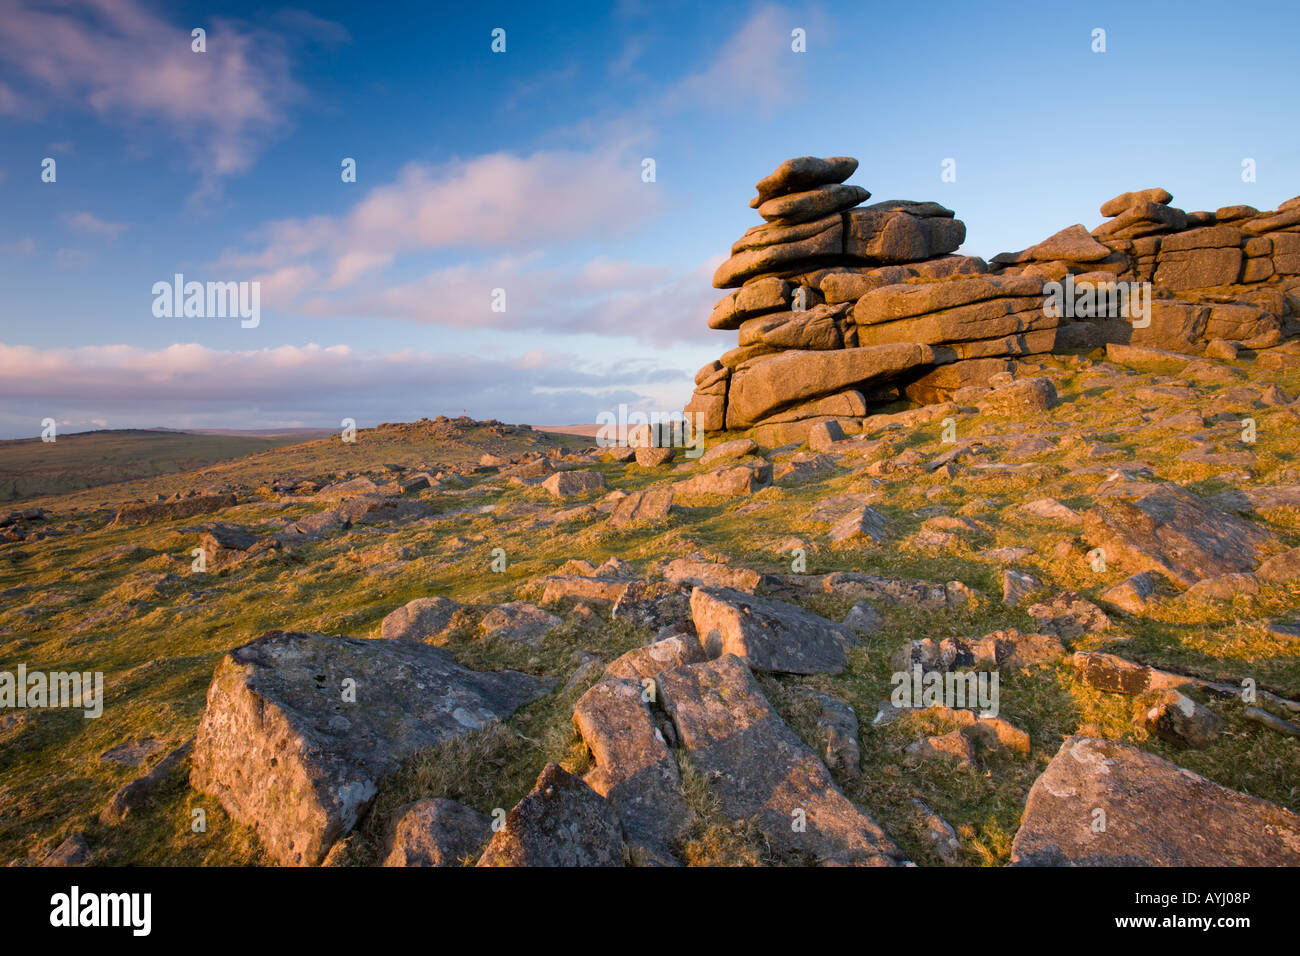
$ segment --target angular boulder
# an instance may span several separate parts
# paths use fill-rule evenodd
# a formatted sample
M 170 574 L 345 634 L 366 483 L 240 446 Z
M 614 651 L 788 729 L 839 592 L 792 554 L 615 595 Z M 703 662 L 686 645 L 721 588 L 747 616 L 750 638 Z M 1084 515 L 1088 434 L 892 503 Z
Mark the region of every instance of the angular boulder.
M 723 814 L 734 820 L 750 820 L 760 829 L 776 851 L 821 864 L 889 866 L 903 862 L 901 851 L 873 820 L 844 796 L 821 761 L 784 723 L 768 703 L 745 664 L 732 654 L 718 660 L 676 668 L 661 675 L 658 682 L 659 699 L 676 726 L 679 739 L 709 784 Z
M 313 865 L 320 862 L 335 842 L 353 828 L 386 777 L 417 750 L 483 727 L 545 694 L 548 684 L 512 671 L 478 672 L 462 667 L 444 650 L 416 643 L 273 631 L 226 654 L 216 668 L 193 753 L 192 786 L 218 798 L 231 817 L 255 829 L 268 853 L 282 864 Z
M 1300 816 L 1273 803 L 1219 785 L 1146 752 L 1116 742 L 1077 736 L 1068 738 L 1031 789 L 1010 856 L 1013 866 L 1300 866 Z M 1099 808 L 1105 813 L 1105 830 L 1093 830 Z

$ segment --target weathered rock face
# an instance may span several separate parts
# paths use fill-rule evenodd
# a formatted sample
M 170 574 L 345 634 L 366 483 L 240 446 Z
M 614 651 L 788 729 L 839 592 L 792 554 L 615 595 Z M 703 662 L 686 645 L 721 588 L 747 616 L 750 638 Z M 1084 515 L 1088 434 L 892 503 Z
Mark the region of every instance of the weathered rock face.
M 1102 865 L 1121 866 L 1300 866 L 1300 816 L 1265 800 L 1228 789 L 1141 750 L 1114 742 L 1082 737 L 1070 737 L 1030 790 L 1021 826 L 1012 845 L 1012 864 L 1022 866 Z M 1098 808 L 1105 813 L 1105 830 L 1093 832 Z
M 823 764 L 781 720 L 769 704 L 743 662 L 732 654 L 717 660 L 680 667 L 659 676 L 658 697 L 673 720 L 682 745 L 708 780 L 723 814 L 735 820 L 752 820 L 778 851 L 824 864 L 888 866 L 902 862 L 901 852 L 878 825 L 844 796 Z
M 690 814 L 683 795 L 677 764 L 653 719 L 646 698 L 646 690 L 640 681 L 608 677 L 592 686 L 575 704 L 573 721 L 592 754 L 596 767 L 584 777 L 588 786 L 611 802 L 619 816 L 627 839 L 665 846 L 678 840 L 689 824 Z
M 1102 502 L 1084 516 L 1084 535 L 1090 545 L 1104 550 L 1107 560 L 1133 572 L 1150 571 L 1161 574 L 1180 587 L 1189 588 L 1200 580 L 1253 569 L 1267 556 L 1266 549 L 1279 545 L 1272 534 L 1260 527 L 1219 510 L 1194 495 L 1171 483 L 1141 489 L 1131 501 L 1116 497 Z
M 221 495 L 196 495 L 191 497 L 155 502 L 124 505 L 118 512 L 114 522 L 115 525 L 129 525 L 191 517 L 196 515 L 219 511 L 235 506 L 236 500 L 233 494 Z
M 742 659 L 754 670 L 802 674 L 843 672 L 846 661 L 846 649 L 856 641 L 847 628 L 797 606 L 729 589 L 697 587 L 692 590 L 691 607 L 695 627 L 707 656 L 734 655 Z
M 437 867 L 461 865 L 461 861 L 476 854 L 491 836 L 490 820 L 487 816 L 454 801 L 442 798 L 418 800 L 398 810 L 387 834 L 384 867 Z
M 733 289 L 712 309 L 709 328 L 738 331 L 738 346 L 698 372 L 695 392 L 686 408 L 707 431 L 744 430 L 766 447 L 807 440 L 815 423 L 838 423 L 847 435 L 867 430 L 871 403 L 896 400 L 900 389 L 915 402 L 947 401 L 958 388 L 985 387 L 1009 358 L 1114 343 L 1201 354 L 1212 340 L 1253 349 L 1275 347 L 1300 326 L 1286 294 L 1300 270 L 1300 209 L 1286 205 L 1272 213 L 1240 205 L 1192 215 L 1169 205 L 1172 196 L 1160 187 L 1122 194 L 1100 207 L 1109 221 L 1090 232 L 1083 224 L 1071 225 L 1023 251 L 996 255 L 991 261 L 953 254 L 967 236 L 964 224 L 938 203 L 894 200 L 859 206 L 870 194 L 842 181 L 857 170 L 856 159 L 802 157 L 788 161 L 764 180 L 751 204 L 766 221 L 745 232 L 714 276 L 715 287 Z M 1134 284 L 1147 283 L 1146 313 L 1109 311 L 1121 303 L 1118 283 L 1124 283 L 1125 309 Z M 1285 362 L 1291 357 L 1274 350 L 1259 362 Z M 1047 307 L 1068 297 L 1067 310 Z
M 544 694 L 548 685 L 517 672 L 476 672 L 460 666 L 442 649 L 400 640 L 375 640 L 273 631 L 228 653 L 217 666 L 194 749 L 191 781 L 195 788 L 216 796 L 233 818 L 256 829 L 265 849 L 282 864 L 318 864 L 336 841 L 352 829 L 367 808 L 381 780 L 418 749 L 483 727 Z
M 510 812 L 502 829 L 495 834 L 476 865 L 526 867 L 592 866 L 597 867 L 623 866 L 625 860 L 625 848 L 621 825 L 613 806 L 579 778 L 550 762 L 542 771 L 533 789 Z

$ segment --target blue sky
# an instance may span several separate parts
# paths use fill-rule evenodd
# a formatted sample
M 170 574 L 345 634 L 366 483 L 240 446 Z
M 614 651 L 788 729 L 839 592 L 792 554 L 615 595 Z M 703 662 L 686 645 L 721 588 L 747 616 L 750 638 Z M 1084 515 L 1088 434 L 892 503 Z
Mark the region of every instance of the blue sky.
M 622 402 L 647 411 L 682 407 L 695 369 L 734 345 L 734 334 L 708 331 L 712 272 L 733 241 L 759 218 L 747 205 L 753 183 L 790 155 L 854 155 L 862 162 L 853 180 L 883 199 L 940 200 L 968 224 L 965 253 L 985 256 L 1026 246 L 1075 221 L 1095 227 L 1101 202 L 1124 190 L 1163 185 L 1189 211 L 1243 202 L 1267 209 L 1300 192 L 1299 66 L 1283 42 L 1300 24 L 1297 4 L 795 4 L 631 2 L 619 4 L 317 4 L 305 7 L 108 0 L 0 1 L 0 438 L 36 435 L 47 416 L 71 430 L 101 426 L 246 427 L 367 425 L 446 413 L 546 424 L 586 423 Z M 192 281 L 260 281 L 263 311 L 257 329 L 221 318 L 155 318 L 151 288 L 179 271 Z M 340 182 L 342 158 L 357 160 L 357 183 Z M 207 53 L 191 52 L 191 28 L 207 30 Z M 43 158 L 56 159 L 57 182 L 40 181 Z M 506 53 L 490 51 L 493 28 L 506 29 Z M 490 311 L 492 289 L 506 289 L 506 312 Z M 807 53 L 791 51 L 793 28 L 806 30 Z M 656 160 L 656 182 L 641 182 L 642 158 Z M 1106 30 L 1106 52 L 1091 51 L 1093 29 Z M 1256 182 L 1241 181 L 1244 158 L 1256 161 Z M 956 161 L 956 182 L 939 178 L 946 158 Z

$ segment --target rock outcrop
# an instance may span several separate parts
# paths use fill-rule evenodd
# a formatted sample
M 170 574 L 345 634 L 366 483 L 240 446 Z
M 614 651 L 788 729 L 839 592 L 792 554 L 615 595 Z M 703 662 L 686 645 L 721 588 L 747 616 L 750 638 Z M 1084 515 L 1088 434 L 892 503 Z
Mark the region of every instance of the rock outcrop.
M 1159 188 L 1126 193 L 1101 205 L 1107 222 L 1091 231 L 1075 224 L 1022 251 L 984 259 L 956 254 L 966 237 L 965 225 L 939 203 L 893 200 L 861 206 L 871 194 L 845 182 L 857 169 L 856 159 L 803 157 L 787 161 L 761 181 L 752 205 L 766 222 L 745 232 L 712 278 L 716 288 L 731 290 L 713 307 L 709 328 L 738 332 L 738 346 L 696 373 L 694 394 L 685 409 L 708 431 L 747 431 L 762 446 L 806 441 L 814 424 L 835 421 L 846 436 L 863 432 L 872 405 L 905 397 L 925 403 L 946 402 L 959 387 L 984 386 L 1016 356 L 1121 343 L 1199 354 L 1215 339 L 1249 349 L 1268 349 L 1300 330 L 1300 196 L 1267 213 L 1243 205 L 1190 214 L 1169 205 L 1173 196 Z M 1142 300 L 1131 283 L 1148 283 L 1145 314 L 1138 315 Z

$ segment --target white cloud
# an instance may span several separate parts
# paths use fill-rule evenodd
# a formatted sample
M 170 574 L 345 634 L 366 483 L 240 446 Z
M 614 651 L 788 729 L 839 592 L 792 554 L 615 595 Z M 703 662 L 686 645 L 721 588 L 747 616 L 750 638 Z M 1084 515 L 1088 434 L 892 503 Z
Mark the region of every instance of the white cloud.
M 190 342 L 154 350 L 124 345 L 42 349 L 0 344 L 0 424 L 12 433 L 47 416 L 74 421 L 109 420 L 117 427 L 156 425 L 230 427 L 268 427 L 299 423 L 333 428 L 344 415 L 369 424 L 468 411 L 475 416 L 544 424 L 595 421 L 596 411 L 624 402 L 646 402 L 648 394 L 668 392 L 679 405 L 690 396 L 689 376 L 651 361 L 617 361 L 598 366 L 565 354 L 537 350 L 500 358 L 410 350 L 386 353 L 340 346 L 288 346 L 241 351 L 218 350 Z
M 291 76 L 287 40 L 274 33 L 219 19 L 202 24 L 207 31 L 207 52 L 191 51 L 190 25 L 173 26 L 135 0 L 70 0 L 56 5 L 13 0 L 0 5 L 0 60 L 16 68 L 42 96 L 81 102 L 105 120 L 154 123 L 187 146 L 192 165 L 203 173 L 205 184 L 249 168 L 270 134 L 286 123 L 286 107 L 303 93 Z M 6 87 L 0 87 L 0 112 L 18 97 Z
M 85 234 L 106 237 L 111 239 L 115 238 L 128 227 L 124 224 L 109 222 L 100 219 L 89 212 L 84 211 L 74 214 L 65 214 L 64 221 L 67 226 L 75 231 Z
M 229 251 L 223 258 L 236 265 L 273 271 L 312 258 L 332 288 L 341 288 L 394 262 L 400 255 L 445 250 L 521 248 L 582 238 L 589 239 L 625 234 L 657 209 L 657 191 L 640 181 L 640 159 L 620 150 L 607 149 L 594 152 L 539 151 L 525 157 L 499 152 L 437 166 L 415 163 L 406 164 L 393 182 L 371 188 L 346 214 L 274 221 L 261 230 L 267 242 L 256 252 Z

